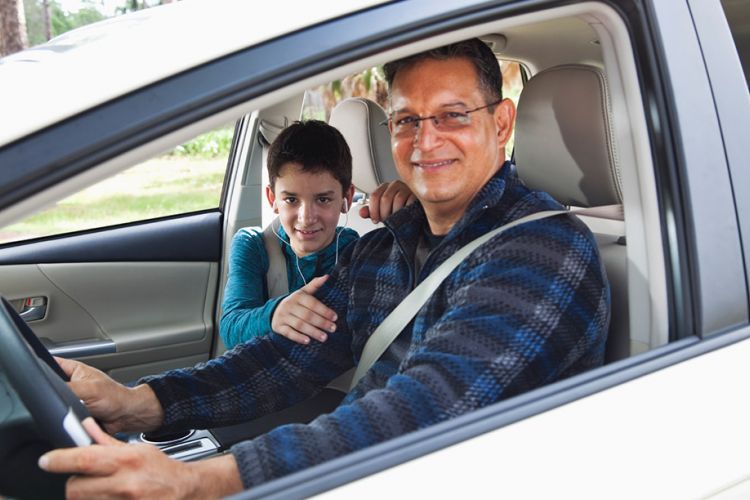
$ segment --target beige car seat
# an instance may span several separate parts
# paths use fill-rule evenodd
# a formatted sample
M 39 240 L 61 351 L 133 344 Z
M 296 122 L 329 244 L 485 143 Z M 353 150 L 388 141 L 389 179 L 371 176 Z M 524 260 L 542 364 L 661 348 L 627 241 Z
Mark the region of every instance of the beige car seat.
M 352 168 L 352 181 L 357 191 L 364 195 L 349 210 L 348 226 L 357 231 L 360 235 L 382 225 L 375 225 L 368 219 L 364 219 L 359 216 L 359 208 L 367 201 L 368 197 L 379 185 L 399 178 L 392 158 L 390 146 L 390 134 L 386 125 L 387 116 L 384 110 L 376 103 L 364 98 L 350 98 L 342 101 L 332 110 L 329 124 L 337 128 L 345 138 L 351 150 L 353 163 Z M 340 225 L 344 224 L 345 217 L 341 217 Z
M 575 207 L 598 207 L 597 215 L 580 216 L 595 235 L 611 287 L 612 307 L 606 361 L 613 361 L 630 355 L 626 241 L 625 237 L 619 160 L 613 136 L 609 90 L 604 72 L 597 67 L 581 65 L 565 65 L 544 70 L 530 79 L 522 92 L 518 107 L 514 154 L 519 175 L 529 187 L 546 191 L 564 205 Z

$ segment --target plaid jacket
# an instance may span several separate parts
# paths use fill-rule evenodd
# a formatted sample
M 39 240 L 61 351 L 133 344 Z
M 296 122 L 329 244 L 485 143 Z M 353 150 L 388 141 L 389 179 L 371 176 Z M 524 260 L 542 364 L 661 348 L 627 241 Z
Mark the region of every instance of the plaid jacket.
M 524 224 L 500 234 L 478 249 L 453 271 L 379 360 L 335 411 L 306 424 L 286 425 L 232 448 L 246 488 L 485 406 L 602 364 L 609 317 L 609 289 L 593 236 L 575 216 L 563 215 Z M 460 221 L 429 255 L 418 277 L 413 274 L 415 250 L 426 219 L 419 203 L 403 209 L 386 220 L 386 228 L 370 232 L 349 246 L 318 297 L 338 312 L 337 329 L 326 342 L 301 346 L 276 335 L 259 337 L 207 363 L 147 379 L 165 409 L 165 427 L 208 427 L 248 420 L 291 405 L 312 396 L 337 375 L 355 365 L 370 334 L 383 319 L 428 273 L 463 245 L 492 229 L 533 212 L 562 208 L 546 194 L 526 189 L 507 162 L 478 194 Z

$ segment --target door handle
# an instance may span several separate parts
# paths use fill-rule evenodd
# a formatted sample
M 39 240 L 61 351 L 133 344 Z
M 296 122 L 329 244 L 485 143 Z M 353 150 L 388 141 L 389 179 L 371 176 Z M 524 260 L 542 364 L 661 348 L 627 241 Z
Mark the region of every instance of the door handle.
M 42 296 L 38 296 L 36 297 L 31 297 L 23 299 L 23 303 L 22 308 L 19 314 L 27 323 L 33 321 L 41 320 L 45 317 L 47 309 L 47 298 Z

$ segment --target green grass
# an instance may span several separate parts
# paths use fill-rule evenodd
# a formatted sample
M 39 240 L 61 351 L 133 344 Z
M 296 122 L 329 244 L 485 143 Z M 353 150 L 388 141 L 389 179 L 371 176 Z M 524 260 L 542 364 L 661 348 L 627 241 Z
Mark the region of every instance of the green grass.
M 201 159 L 169 156 L 145 162 L 59 202 L 53 207 L 13 225 L 0 230 L 0 243 L 83 230 L 218 207 L 226 166 L 226 159 Z
M 226 157 L 230 151 L 233 134 L 233 127 L 229 126 L 224 128 L 211 131 L 201 135 L 191 141 L 177 147 L 168 154 L 169 156 L 199 158 L 211 158 Z

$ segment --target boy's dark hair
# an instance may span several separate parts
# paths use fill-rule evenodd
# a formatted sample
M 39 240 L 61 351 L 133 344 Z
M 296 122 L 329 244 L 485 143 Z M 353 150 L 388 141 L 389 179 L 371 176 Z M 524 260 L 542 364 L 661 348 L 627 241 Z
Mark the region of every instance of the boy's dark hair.
M 292 162 L 300 164 L 304 172 L 329 172 L 342 186 L 342 195 L 350 187 L 352 175 L 352 159 L 350 150 L 342 134 L 335 128 L 322 121 L 316 120 L 308 120 L 295 122 L 283 130 L 270 146 L 267 159 L 267 165 L 271 189 L 275 189 L 275 182 L 282 167 L 287 163 Z
M 441 61 L 456 58 L 463 58 L 468 60 L 475 68 L 480 87 L 488 103 L 502 100 L 502 75 L 497 59 L 491 49 L 483 42 L 477 38 L 473 38 L 452 44 L 440 47 L 387 63 L 383 68 L 388 85 L 390 89 L 398 71 L 412 66 L 417 63 L 427 59 L 432 59 Z M 495 111 L 492 106 L 490 112 Z

